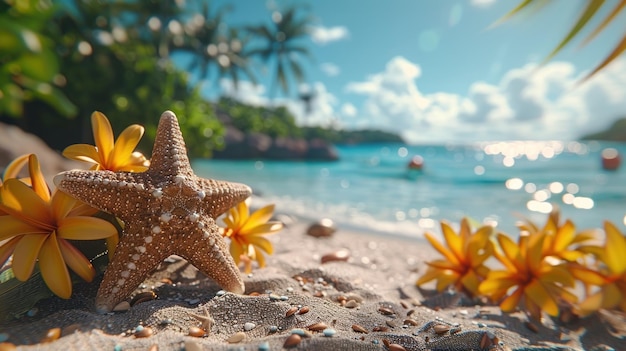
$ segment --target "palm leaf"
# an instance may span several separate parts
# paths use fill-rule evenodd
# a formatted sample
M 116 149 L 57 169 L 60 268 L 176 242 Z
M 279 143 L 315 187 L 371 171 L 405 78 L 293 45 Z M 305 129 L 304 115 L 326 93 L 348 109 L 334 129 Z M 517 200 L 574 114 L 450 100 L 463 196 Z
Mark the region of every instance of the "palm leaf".
M 490 26 L 490 28 L 497 26 L 508 20 L 519 13 L 530 5 L 535 1 L 533 0 L 523 0 L 523 1 L 519 3 L 516 7 L 503 16 Z
M 611 12 L 599 26 L 585 39 L 582 45 L 583 46 L 587 44 L 591 41 L 601 32 L 605 29 L 608 24 L 612 22 L 619 13 L 623 10 L 626 5 L 626 0 L 622 0 Z
M 596 68 L 582 80 L 583 82 L 587 80 L 601 70 L 611 62 L 617 58 L 618 56 L 626 51 L 626 34 L 622 38 L 622 39 L 610 54 L 605 58 L 603 62 L 599 64 Z

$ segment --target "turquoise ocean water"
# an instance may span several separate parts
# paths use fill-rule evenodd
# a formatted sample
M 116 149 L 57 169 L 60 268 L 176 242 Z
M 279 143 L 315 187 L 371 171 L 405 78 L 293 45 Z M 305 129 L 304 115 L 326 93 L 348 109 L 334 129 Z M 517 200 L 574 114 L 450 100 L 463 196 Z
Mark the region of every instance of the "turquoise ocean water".
M 572 219 L 579 229 L 601 227 L 605 219 L 611 220 L 623 230 L 626 212 L 626 163 L 616 172 L 602 170 L 600 152 L 607 147 L 617 148 L 622 156 L 626 155 L 626 144 L 590 142 L 487 142 L 466 145 L 428 145 L 376 144 L 338 147 L 341 160 L 337 162 L 311 162 L 195 160 L 192 166 L 198 174 L 204 177 L 242 182 L 251 186 L 264 202 L 276 203 L 276 212 L 291 214 L 310 219 L 329 217 L 341 225 L 363 231 L 420 237 L 424 230 L 439 232 L 439 220 L 444 219 L 456 224 L 465 215 L 481 222 L 497 223 L 499 230 L 517 236 L 516 222 L 522 215 L 542 225 L 553 205 L 560 206 L 563 217 Z M 415 154 L 424 158 L 424 168 L 422 172 L 408 171 L 407 164 Z

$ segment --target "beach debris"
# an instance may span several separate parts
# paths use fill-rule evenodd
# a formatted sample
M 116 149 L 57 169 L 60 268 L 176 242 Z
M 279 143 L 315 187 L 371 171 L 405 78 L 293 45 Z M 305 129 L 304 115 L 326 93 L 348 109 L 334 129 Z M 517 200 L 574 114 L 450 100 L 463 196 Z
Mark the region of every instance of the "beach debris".
M 298 314 L 300 315 L 308 313 L 310 310 L 311 309 L 307 306 L 304 306 L 300 308 L 297 313 Z
M 244 329 L 245 331 L 249 331 L 255 328 L 256 326 L 256 324 L 251 322 L 246 322 L 244 325 Z
M 49 329 L 44 337 L 41 341 L 41 343 L 45 343 L 54 341 L 60 338 L 61 336 L 61 328 L 53 328 Z
M 368 332 L 365 328 L 360 325 L 356 324 L 353 324 L 352 326 L 352 330 L 356 332 L 368 334 Z
M 433 326 L 433 328 L 434 332 L 438 335 L 442 335 L 445 334 L 450 331 L 451 327 L 447 325 L 443 324 L 437 324 Z
M 224 290 L 220 290 L 216 292 L 216 297 L 220 297 L 226 294 L 227 292 Z
M 407 349 L 401 345 L 393 343 L 390 343 L 388 339 L 383 339 L 383 343 L 388 350 L 391 351 L 407 351 Z
M 325 337 L 331 337 L 335 335 L 337 333 L 335 329 L 331 328 L 327 328 L 322 331 L 322 332 Z
M 157 295 L 152 291 L 145 291 L 147 292 L 143 292 L 136 295 L 131 299 L 130 306 L 134 306 L 137 304 L 153 300 L 157 298 Z M 121 304 L 124 302 L 120 303 Z
M 330 262 L 343 262 L 347 261 L 350 257 L 350 251 L 346 250 L 347 249 L 342 249 L 337 251 L 323 255 L 321 258 L 321 263 L 324 264 Z
M 135 329 L 134 336 L 138 338 L 142 338 L 151 336 L 153 335 L 153 331 L 152 328 L 148 327 L 145 327 L 140 325 Z
M 330 237 L 336 232 L 336 228 L 332 219 L 327 218 L 323 218 L 317 222 L 310 225 L 306 233 L 311 236 L 318 238 L 325 237 Z
M 296 334 L 302 337 L 312 337 L 313 335 L 309 332 L 303 329 L 299 328 L 295 328 L 290 331 L 291 334 Z
M 112 311 L 115 312 L 123 312 L 128 311 L 131 307 L 130 303 L 127 301 L 122 301 L 115 306 Z
M 281 300 L 281 296 L 276 294 L 271 293 L 270 295 L 269 293 L 269 297 L 270 301 L 279 301 Z
M 328 327 L 325 323 L 321 322 L 317 322 L 319 323 L 315 323 L 308 326 L 306 328 L 312 331 L 322 331 L 328 328 Z
M 206 335 L 206 331 L 201 328 L 192 326 L 192 327 L 189 328 L 188 334 L 189 336 L 198 337 L 202 337 Z
M 289 317 L 293 315 L 298 311 L 298 307 L 297 306 L 293 306 L 286 311 L 285 316 L 285 317 Z
M 261 351 L 270 351 L 270 346 L 268 342 L 266 341 L 262 342 L 264 343 L 259 344 L 258 349 L 256 350 Z
M 300 335 L 296 334 L 290 334 L 286 339 L 283 345 L 284 348 L 292 348 L 296 346 L 301 343 L 302 338 Z
M 118 171 L 106 171 L 76 170 L 61 172 L 54 177 L 54 182 L 58 190 L 119 218 L 125 225 L 114 255 L 106 270 L 95 299 L 96 309 L 101 313 L 110 312 L 115 305 L 123 300 L 143 282 L 162 261 L 153 258 L 175 254 L 193 259 L 191 263 L 226 290 L 240 294 L 245 290 L 240 272 L 215 222 L 217 215 L 251 196 L 251 189 L 247 185 L 201 178 L 194 173 L 188 158 L 184 140 L 177 118 L 173 112 L 165 111 L 161 116 L 158 124 L 150 166 L 145 172 L 137 173 Z M 174 210 L 188 215 L 172 220 Z M 153 220 L 158 217 L 160 222 Z
M 233 334 L 225 340 L 229 343 L 238 343 L 244 340 L 246 336 L 247 335 L 243 332 L 238 332 L 234 334 Z
M 382 306 L 378 308 L 378 312 L 379 312 L 384 315 L 393 315 L 396 313 L 391 309 L 386 307 L 382 307 Z
M 359 306 L 359 304 L 356 300 L 352 299 L 350 299 L 345 303 L 344 307 L 349 308 L 355 308 Z
M 274 325 L 271 325 L 269 328 L 269 332 L 272 333 L 276 333 L 279 329 L 279 327 Z
M 409 318 L 405 318 L 407 319 L 404 319 L 403 324 L 405 325 L 418 326 L 419 324 L 418 322 L 413 319 Z
M 371 330 L 374 332 L 385 332 L 389 331 L 389 328 L 384 326 L 376 326 Z
M 185 341 L 184 344 L 184 350 L 187 351 L 202 351 L 203 349 L 201 345 L 193 341 Z

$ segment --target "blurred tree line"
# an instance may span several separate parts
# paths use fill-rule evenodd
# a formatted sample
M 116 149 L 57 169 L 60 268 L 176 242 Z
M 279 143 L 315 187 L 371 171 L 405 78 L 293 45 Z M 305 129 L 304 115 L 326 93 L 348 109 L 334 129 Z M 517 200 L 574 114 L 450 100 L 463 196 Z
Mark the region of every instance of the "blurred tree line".
M 220 78 L 230 78 L 236 87 L 242 76 L 256 83 L 254 59 L 271 66 L 275 77 L 272 92 L 279 86 L 285 94 L 290 93 L 290 81 L 304 82 L 301 58 L 311 56 L 301 40 L 305 37 L 312 17 L 298 14 L 296 7 L 272 14 L 272 20 L 264 24 L 242 28 L 228 28 L 223 18 L 232 8 L 227 6 L 213 10 L 208 1 L 160 0 L 132 1 L 102 0 L 71 0 L 60 2 L 48 0 L 5 0 L 0 3 L 0 121 L 18 125 L 23 129 L 39 136 L 55 149 L 62 149 L 69 144 L 92 141 L 89 115 L 96 110 L 103 112 L 110 120 L 116 134 L 131 123 L 143 124 L 147 130 L 139 149 L 149 154 L 160 114 L 167 108 L 177 113 L 191 157 L 208 157 L 213 149 L 222 145 L 223 126 L 216 113 L 216 104 L 240 129 L 266 132 L 272 136 L 304 136 L 285 107 L 272 108 L 250 107 L 224 98 L 214 105 L 201 95 L 199 84 L 192 84 L 186 70 L 173 64 L 172 55 L 185 54 L 191 58 L 188 69 L 199 73 L 199 79 L 207 79 L 216 84 Z

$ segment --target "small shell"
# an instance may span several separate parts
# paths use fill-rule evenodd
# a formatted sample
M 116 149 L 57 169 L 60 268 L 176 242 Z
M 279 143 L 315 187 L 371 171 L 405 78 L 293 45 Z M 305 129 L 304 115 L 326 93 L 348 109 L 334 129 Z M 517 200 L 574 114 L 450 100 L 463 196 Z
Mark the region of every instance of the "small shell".
M 325 323 L 321 322 L 320 322 L 307 326 L 307 330 L 308 329 L 312 331 L 321 331 L 328 328 L 328 327 Z
M 377 326 L 373 328 L 373 331 L 376 332 L 385 332 L 389 331 L 389 328 L 384 326 Z
M 298 307 L 294 306 L 285 312 L 285 317 L 289 317 L 293 315 L 298 311 Z
M 302 309 L 301 307 L 297 313 L 301 315 L 304 314 L 308 313 L 310 310 L 311 309 L 307 306 L 303 306 Z
M 344 306 L 347 308 L 353 308 L 358 307 L 358 302 L 354 300 L 348 300 L 345 304 Z
M 363 327 L 357 324 L 353 324 L 352 327 L 353 331 L 363 333 L 368 334 L 368 331 Z
M 393 310 L 389 308 L 383 307 L 379 307 L 378 310 L 381 314 L 386 315 L 391 315 L 395 314 Z
M 204 329 L 197 327 L 190 327 L 189 330 L 188 334 L 189 336 L 198 337 L 202 337 L 206 335 L 206 333 Z
M 407 325 L 416 326 L 420 324 L 416 321 L 410 318 L 408 318 L 403 321 L 404 326 L 405 325 Z
M 149 337 L 149 336 L 153 335 L 153 333 L 152 328 L 148 327 L 142 327 L 144 328 L 139 329 L 134 333 L 135 337 L 140 338 Z
M 288 336 L 283 345 L 284 348 L 291 348 L 296 346 L 301 342 L 302 338 L 300 335 L 296 334 L 292 334 Z
M 401 345 L 397 344 L 389 344 L 388 346 L 388 350 L 391 351 L 407 351 L 407 349 Z
M 350 256 L 350 252 L 347 250 L 342 249 L 331 253 L 326 254 L 321 257 L 321 262 L 322 264 L 330 262 L 344 262 L 348 260 Z
M 119 303 L 113 308 L 113 312 L 123 312 L 128 311 L 131 307 L 130 303 L 127 301 L 123 301 Z
M 157 295 L 152 291 L 146 291 L 148 292 L 143 292 L 138 294 L 134 296 L 130 303 L 130 306 L 133 306 L 139 303 L 141 303 L 153 300 L 157 298 Z
M 60 338 L 61 334 L 61 328 L 53 328 L 48 330 L 45 336 L 41 341 L 41 343 L 51 342 L 56 340 Z
M 244 340 L 246 336 L 247 335 L 243 332 L 238 332 L 232 335 L 228 338 L 225 340 L 229 343 L 238 343 Z
M 244 324 L 244 329 L 245 331 L 249 331 L 255 328 L 256 326 L 256 324 L 254 323 L 248 322 Z
M 451 327 L 446 325 L 440 324 L 438 324 L 433 327 L 433 328 L 436 334 L 441 335 L 447 333 L 451 328 Z

